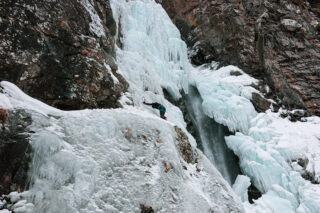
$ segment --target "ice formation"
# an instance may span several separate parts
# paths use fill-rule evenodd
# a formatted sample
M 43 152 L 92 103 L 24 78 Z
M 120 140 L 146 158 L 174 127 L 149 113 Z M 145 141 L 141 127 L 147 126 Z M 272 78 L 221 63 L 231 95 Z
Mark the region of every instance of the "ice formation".
M 232 190 L 225 181 L 220 174 L 200 151 L 195 150 L 199 164 L 189 164 L 184 161 L 178 147 L 174 125 L 151 114 L 133 107 L 125 109 L 86 110 L 65 112 L 46 105 L 26 95 L 14 85 L 8 82 L 0 82 L 5 91 L 1 96 L 1 107 L 14 109 L 23 108 L 32 114 L 33 123 L 30 129 L 35 132 L 31 138 L 31 144 L 34 150 L 34 155 L 31 170 L 31 189 L 23 194 L 13 193 L 9 195 L 13 202 L 18 202 L 14 212 L 19 212 L 19 208 L 28 212 L 139 212 L 140 204 L 151 206 L 156 212 L 193 212 L 197 211 L 204 212 L 212 210 L 220 212 L 230 211 L 241 212 L 242 208 Z M 169 172 L 165 172 L 164 163 L 169 162 L 171 168 Z
M 188 94 L 188 87 L 193 85 L 199 92 L 203 103 L 198 103 L 205 115 L 228 127 L 235 135 L 226 137 L 227 146 L 234 151 L 239 158 L 242 171 L 247 177 L 239 176 L 233 188 L 240 197 L 247 212 L 296 212 L 300 213 L 317 212 L 320 208 L 320 187 L 301 177 L 306 172 L 313 175 L 313 181 L 320 181 L 320 119 L 316 117 L 307 118 L 304 122 L 293 123 L 280 117 L 278 113 L 257 113 L 250 101 L 252 92 L 258 92 L 249 85 L 258 82 L 236 67 L 229 66 L 218 69 L 215 64 L 195 68 L 188 62 L 186 45 L 180 38 L 179 32 L 161 6 L 152 0 L 111 0 L 111 5 L 118 28 L 117 36 L 122 46 L 117 49 L 117 59 L 120 72 L 130 84 L 129 91 L 122 97 L 123 109 L 109 110 L 89 110 L 66 112 L 55 109 L 27 96 L 13 85 L 7 82 L 1 82 L 5 92 L 0 95 L 0 107 L 12 109 L 23 108 L 32 113 L 33 122 L 32 129 L 36 132 L 31 139 L 35 154 L 32 165 L 32 178 L 33 184 L 29 194 L 19 195 L 21 199 L 16 208 L 32 208 L 34 212 L 139 212 L 139 204 L 151 205 L 158 212 L 207 212 L 211 209 L 216 212 L 241 211 L 241 207 L 231 188 L 203 154 L 198 151 L 199 167 L 185 162 L 179 153 L 173 126 L 177 125 L 187 133 L 191 143 L 196 146 L 195 140 L 186 130 L 186 124 L 180 110 L 163 97 L 163 88 L 167 90 L 174 99 L 181 98 L 180 90 Z M 253 204 L 249 204 L 244 194 L 251 180 L 264 195 Z M 158 112 L 142 104 L 143 98 L 148 102 L 160 101 L 167 109 L 168 123 L 159 118 Z M 94 19 L 95 10 L 88 0 L 82 0 L 84 5 L 95 21 L 89 26 L 93 33 L 101 36 L 101 22 Z M 165 173 L 163 162 L 169 162 L 173 169 Z M 299 159 L 307 159 L 305 168 L 298 164 Z M 156 143 L 157 137 L 161 137 L 161 144 Z
M 117 51 L 119 66 L 122 73 L 130 83 L 131 89 L 141 94 L 136 95 L 140 98 L 145 90 L 153 92 L 155 94 L 162 94 L 162 88 L 165 88 L 173 97 L 178 98 L 181 96 L 179 90 L 187 88 L 188 80 L 188 74 L 191 67 L 186 54 L 187 50 L 186 44 L 180 38 L 180 33 L 174 25 L 160 4 L 157 4 L 153 1 L 131 1 L 127 2 L 124 0 L 111 0 L 111 4 L 113 11 L 114 17 L 118 25 L 121 24 L 120 33 L 118 28 L 117 34 L 122 34 L 121 42 L 124 48 Z
M 161 6 L 152 1 L 113 1 L 112 5 L 116 20 L 121 21 L 121 29 L 123 48 L 117 50 L 119 70 L 130 83 L 129 93 L 125 94 L 123 98 L 124 108 L 113 110 L 89 110 L 66 112 L 55 109 L 29 97 L 9 82 L 2 82 L 5 93 L 0 95 L 2 107 L 13 109 L 22 108 L 32 113 L 33 124 L 30 128 L 35 132 L 30 141 L 35 152 L 32 164 L 31 188 L 28 195 L 18 195 L 25 205 L 34 204 L 32 212 L 140 212 L 140 204 L 149 205 L 157 212 L 205 212 L 212 211 L 223 212 L 230 211 L 239 212 L 243 211 L 239 201 L 228 184 L 210 162 L 199 150 L 195 151 L 198 164 L 187 164 L 183 159 L 178 148 L 174 124 L 185 130 L 186 125 L 180 110 L 164 99 L 162 88 L 166 88 L 174 98 L 179 98 L 181 89 L 185 88 L 188 83 L 189 64 L 186 53 L 186 44 L 180 40 L 180 35 Z M 159 101 L 167 107 L 168 122 L 159 118 L 158 112 L 142 104 L 143 98 L 147 101 Z M 170 163 L 171 170 L 165 173 L 164 162 Z M 195 145 L 193 137 L 189 134 L 189 140 Z M 161 138 L 161 143 L 156 142 Z
M 238 175 L 236 180 L 232 187 L 236 194 L 241 198 L 242 202 L 248 202 L 248 188 L 251 184 L 250 178 L 246 176 L 242 175 Z
M 245 133 L 248 131 L 250 124 L 250 120 L 256 116 L 256 112 L 251 102 L 250 101 L 252 92 L 258 92 L 249 85 L 257 83 L 257 80 L 246 75 L 243 71 L 236 67 L 232 66 L 223 67 L 217 70 L 213 68 L 204 66 L 192 70 L 190 79 L 190 83 L 198 89 L 203 101 L 202 106 L 205 113 L 219 123 L 226 125 L 230 131 L 234 131 L 239 130 Z M 231 75 L 235 72 L 237 76 Z
M 314 181 L 319 181 L 320 155 L 320 145 L 319 141 L 320 131 L 320 120 L 317 116 L 306 119 L 306 122 L 292 122 L 287 119 L 283 119 L 276 113 L 269 112 L 267 113 L 261 113 L 252 120 L 248 135 L 238 133 L 234 136 L 230 136 L 226 138 L 227 144 L 240 158 L 240 165 L 244 173 L 249 176 L 259 190 L 265 193 L 253 206 L 246 205 L 249 212 L 280 212 L 285 209 L 283 212 L 317 212 L 320 207 L 320 186 L 317 184 L 312 184 L 301 176 L 306 172 L 313 175 Z M 300 159 L 308 159 L 308 163 L 304 169 L 295 163 Z

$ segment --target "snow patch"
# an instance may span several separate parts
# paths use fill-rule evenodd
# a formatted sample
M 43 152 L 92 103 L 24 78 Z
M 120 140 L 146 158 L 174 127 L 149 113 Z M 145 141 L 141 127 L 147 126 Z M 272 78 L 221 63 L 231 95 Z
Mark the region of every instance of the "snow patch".
M 103 27 L 102 22 L 97 12 L 94 7 L 94 2 L 93 2 L 90 0 L 80 0 L 80 2 L 85 8 L 89 14 L 91 18 L 91 21 L 89 25 L 90 27 L 90 31 L 94 34 L 99 37 L 104 36 L 105 36 L 105 31 Z

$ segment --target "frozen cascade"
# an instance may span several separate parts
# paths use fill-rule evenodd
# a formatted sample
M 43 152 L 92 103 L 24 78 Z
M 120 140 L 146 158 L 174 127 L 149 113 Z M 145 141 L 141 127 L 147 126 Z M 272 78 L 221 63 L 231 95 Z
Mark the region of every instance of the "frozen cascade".
M 20 195 L 12 194 L 11 199 L 20 197 L 34 204 L 16 207 L 28 209 L 34 205 L 34 210 L 23 212 L 76 212 L 140 212 L 139 204 L 152 205 L 157 212 L 241 212 L 242 208 L 235 194 L 227 183 L 204 155 L 198 150 L 198 164 L 187 164 L 181 156 L 176 141 L 175 125 L 186 131 L 186 125 L 181 111 L 164 98 L 162 88 L 164 88 L 176 99 L 180 98 L 182 88 L 187 93 L 189 84 L 197 88 L 203 101 L 201 105 L 205 115 L 228 127 L 236 135 L 226 137 L 227 146 L 234 151 L 239 158 L 241 169 L 255 184 L 265 194 L 251 206 L 247 201 L 243 203 L 247 212 L 281 212 L 316 213 L 320 208 L 320 187 L 303 178 L 303 173 L 312 174 L 316 181 L 320 181 L 320 119 L 315 117 L 294 123 L 279 117 L 279 114 L 270 112 L 258 114 L 250 102 L 252 91 L 259 92 L 249 86 L 258 82 L 236 67 L 229 66 L 218 69 L 205 67 L 193 68 L 188 61 L 186 44 L 180 39 L 179 32 L 161 6 L 152 0 L 110 0 L 118 28 L 117 36 L 122 44 L 122 49 L 117 48 L 117 58 L 119 70 L 130 84 L 129 92 L 122 97 L 124 108 L 115 110 L 88 110 L 69 112 L 64 112 L 48 106 L 25 95 L 13 85 L 7 82 L 1 82 L 5 92 L 0 94 L 0 107 L 12 109 L 23 108 L 32 114 L 33 124 L 31 129 L 36 132 L 31 139 L 35 154 L 33 165 L 32 186 L 30 191 Z M 156 101 L 164 104 L 167 109 L 168 122 L 159 119 L 158 112 L 142 104 L 143 96 L 148 102 Z M 250 180 L 241 178 L 235 186 L 239 194 L 244 191 Z M 101 20 L 94 20 L 90 29 L 100 29 Z M 308 159 L 308 164 L 303 168 L 297 163 L 297 159 Z M 172 168 L 167 174 L 163 168 L 164 162 L 169 162 Z M 192 136 L 186 132 L 193 146 L 197 145 Z M 94 7 L 87 7 L 95 14 Z M 159 136 L 161 140 L 160 145 L 156 142 Z M 27 202 L 21 201 L 19 205 Z
M 124 75 L 130 84 L 130 93 L 132 97 L 134 105 L 149 111 L 149 109 L 141 104 L 141 97 L 145 97 L 147 101 L 156 101 L 164 104 L 167 109 L 168 119 L 179 125 L 182 129 L 186 130 L 186 125 L 180 110 L 174 106 L 164 98 L 162 88 L 165 88 L 175 100 L 181 97 L 180 90 L 188 91 L 188 83 L 190 72 L 194 69 L 188 61 L 186 44 L 180 38 L 180 33 L 172 23 L 162 6 L 151 1 L 136 1 L 112 0 L 111 4 L 116 22 L 122 26 L 117 31 L 117 36 L 121 35 L 122 49 L 119 48 L 117 52 L 120 70 Z M 204 150 L 206 155 L 219 169 L 219 170 L 230 184 L 236 179 L 238 165 L 232 152 L 228 150 L 224 140 L 222 130 L 219 125 L 202 113 L 198 115 L 200 122 L 202 142 L 207 145 Z M 199 96 L 198 109 L 202 108 L 200 94 L 196 94 Z M 193 137 L 189 135 L 190 140 L 194 141 Z
M 33 122 L 30 130 L 37 132 L 31 136 L 31 144 L 35 152 L 32 165 L 31 187 L 29 192 L 20 195 L 12 194 L 11 197 L 19 197 L 32 203 L 34 208 L 27 212 L 42 213 L 73 213 L 84 212 L 88 213 L 117 212 L 140 212 L 140 204 L 151 206 L 157 212 L 243 212 L 243 207 L 229 185 L 202 152 L 194 148 L 197 164 L 186 163 L 177 144 L 177 134 L 173 126 L 177 125 L 184 130 L 186 126 L 181 111 L 163 98 L 162 88 L 166 88 L 174 98 L 179 98 L 181 88 L 187 91 L 189 72 L 192 67 L 188 62 L 186 45 L 180 38 L 179 32 L 161 6 L 153 1 L 135 1 L 115 0 L 111 2 L 116 21 L 121 23 L 120 35 L 123 48 L 117 50 L 119 70 L 130 84 L 129 92 L 122 97 L 123 109 L 88 110 L 65 112 L 48 106 L 26 95 L 15 86 L 7 82 L 0 82 L 5 92 L 0 94 L 0 107 L 12 109 L 22 108 L 31 113 Z M 143 96 L 148 102 L 157 101 L 163 103 L 168 111 L 168 122 L 160 119 L 157 111 L 142 104 Z M 168 163 L 171 168 L 167 173 L 163 163 Z M 195 146 L 194 138 L 189 134 L 189 140 Z M 99 20 L 90 24 L 102 23 Z
M 227 146 L 224 137 L 229 133 L 227 129 L 222 125 L 217 123 L 211 118 L 204 114 L 202 107 L 202 100 L 200 95 L 196 88 L 191 85 L 188 90 L 189 92 L 186 96 L 186 103 L 187 109 L 192 121 L 196 128 L 200 139 L 202 149 L 204 153 L 215 166 L 221 173 L 223 177 L 227 180 L 230 185 L 232 185 L 240 172 L 240 170 L 237 157 L 234 154 Z

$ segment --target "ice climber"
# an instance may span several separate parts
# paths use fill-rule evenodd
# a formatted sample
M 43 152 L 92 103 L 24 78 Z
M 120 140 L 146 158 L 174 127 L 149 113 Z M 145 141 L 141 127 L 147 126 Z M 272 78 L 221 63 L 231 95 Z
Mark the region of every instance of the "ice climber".
M 167 120 L 167 117 L 164 116 L 166 111 L 166 108 L 162 105 L 156 102 L 150 103 L 146 103 L 144 99 L 143 103 L 146 105 L 151 105 L 153 109 L 154 108 L 155 108 L 159 110 L 160 112 L 160 117 L 163 119 Z

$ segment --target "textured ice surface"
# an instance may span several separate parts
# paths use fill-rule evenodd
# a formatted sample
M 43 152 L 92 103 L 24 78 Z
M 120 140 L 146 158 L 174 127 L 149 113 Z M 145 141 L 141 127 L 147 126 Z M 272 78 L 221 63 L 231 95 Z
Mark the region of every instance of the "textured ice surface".
M 169 121 L 174 123 L 186 131 L 186 125 L 182 113 L 179 108 L 173 105 L 164 98 L 163 93 L 163 87 L 175 98 L 181 97 L 180 90 L 187 87 L 188 83 L 188 74 L 191 67 L 187 57 L 187 49 L 186 45 L 180 38 L 180 34 L 178 30 L 172 22 L 160 4 L 157 4 L 153 1 L 135 1 L 113 0 L 110 1 L 114 17 L 117 23 L 118 27 L 117 34 L 121 34 L 121 48 L 117 48 L 117 59 L 119 67 L 119 71 L 129 83 L 129 97 L 123 99 L 131 100 L 133 105 L 139 109 L 151 112 L 159 117 L 159 111 L 142 104 L 143 100 L 147 102 L 158 102 L 164 105 L 167 109 L 166 115 Z M 192 135 L 188 134 L 190 140 L 193 146 L 197 145 Z
M 117 51 L 120 70 L 129 82 L 132 90 L 138 90 L 139 92 L 144 90 L 151 91 L 156 94 L 162 94 L 162 88 L 166 88 L 171 95 L 176 98 L 180 97 L 179 89 L 187 88 L 187 75 L 191 66 L 186 55 L 187 49 L 186 44 L 181 40 L 179 31 L 171 21 L 167 14 L 160 4 L 155 4 L 154 1 L 138 1 L 112 0 L 111 3 L 115 20 L 119 27 L 121 24 L 121 31 L 118 30 L 117 34 L 121 33 L 121 37 L 122 48 Z
M 320 119 L 317 117 L 308 118 L 306 122 L 291 122 L 287 119 L 283 119 L 276 113 L 269 112 L 267 113 L 261 113 L 252 120 L 248 135 L 238 133 L 234 136 L 230 136 L 226 138 L 227 144 L 239 157 L 242 171 L 249 176 L 259 190 L 265 193 L 254 205 L 245 204 L 246 209 L 255 212 L 317 212 L 320 208 L 320 188 L 319 184 L 312 184 L 302 177 L 303 168 L 297 166 L 297 164 L 291 162 L 300 159 L 309 159 L 305 169 L 309 174 L 313 174 L 315 180 L 319 180 L 320 152 Z
M 218 69 L 217 66 L 193 68 L 188 62 L 186 45 L 180 38 L 180 34 L 160 5 L 152 1 L 144 0 L 138 1 L 110 0 L 116 22 L 121 28 L 117 33 L 122 45 L 117 50 L 117 60 L 119 64 L 119 70 L 130 84 L 129 92 L 122 97 L 123 110 L 88 110 L 72 112 L 64 112 L 48 106 L 25 95 L 13 85 L 7 82 L 0 83 L 5 89 L 5 94 L 0 94 L 0 106 L 11 109 L 22 108 L 29 110 L 33 116 L 33 128 L 37 133 L 32 136 L 32 144 L 36 152 L 33 164 L 33 184 L 28 201 L 35 203 L 35 212 L 139 212 L 139 204 L 152 205 L 157 212 L 208 212 L 210 208 L 218 212 L 231 212 L 230 208 L 240 208 L 234 203 L 233 193 L 219 174 L 205 157 L 199 152 L 199 173 L 194 165 L 187 165 L 180 156 L 177 149 L 172 124 L 177 125 L 185 130 L 186 126 L 181 111 L 166 100 L 163 95 L 162 88 L 166 89 L 175 98 L 179 98 L 181 89 L 187 90 L 188 83 L 197 88 L 203 100 L 201 104 L 205 114 L 228 127 L 232 131 L 239 131 L 235 135 L 226 138 L 228 145 L 239 157 L 242 170 L 255 184 L 265 194 L 252 205 L 244 201 L 245 210 L 249 212 L 320 212 L 320 187 L 302 178 L 302 173 L 306 171 L 314 176 L 315 182 L 320 180 L 320 149 L 319 145 L 320 131 L 320 119 L 316 117 L 309 118 L 304 122 L 291 122 L 272 112 L 257 114 L 250 102 L 251 94 L 254 90 L 250 85 L 257 82 L 232 65 Z M 92 17 L 90 30 L 97 35 L 102 35 L 101 22 L 89 0 L 81 1 Z M 159 118 L 158 111 L 142 104 L 143 98 L 148 102 L 160 101 L 167 109 L 168 123 Z M 246 188 L 248 181 L 241 180 L 235 187 L 242 191 Z M 169 162 L 173 169 L 165 174 L 163 165 L 164 161 Z M 297 162 L 299 158 L 308 159 L 306 168 L 302 168 Z M 160 145 L 154 141 L 159 135 L 162 139 Z M 195 141 L 189 133 L 189 139 L 195 147 Z
M 249 186 L 251 185 L 250 178 L 246 176 L 242 175 L 238 175 L 235 182 L 232 187 L 235 193 L 241 198 L 242 202 L 248 202 L 248 191 L 247 191 Z
M 140 212 L 140 204 L 149 205 L 157 212 L 207 212 L 211 211 L 220 212 L 241 212 L 242 208 L 231 188 L 209 161 L 198 149 L 195 156 L 198 160 L 198 164 L 187 164 L 180 154 L 178 145 L 176 140 L 177 136 L 172 124 L 155 116 L 132 107 L 125 109 L 101 110 L 88 110 L 64 112 L 48 106 L 22 93 L 17 87 L 7 82 L 1 82 L 7 102 L 16 108 L 23 108 L 31 113 L 33 122 L 30 128 L 36 133 L 31 136 L 31 144 L 34 151 L 34 155 L 31 167 L 31 181 L 32 185 L 30 191 L 22 196 L 15 192 L 10 195 L 12 202 L 18 201 L 16 210 L 22 212 L 32 207 L 32 212 L 46 213 L 69 212 Z M 171 170 L 166 173 L 164 165 L 165 161 L 170 164 Z M 27 202 L 33 202 L 33 206 Z
M 192 70 L 192 74 L 190 78 L 190 83 L 198 89 L 203 100 L 202 106 L 205 113 L 219 123 L 226 125 L 230 131 L 240 130 L 242 132 L 247 132 L 250 126 L 250 120 L 256 116 L 256 112 L 250 100 L 252 91 L 257 91 L 248 85 L 258 82 L 255 79 L 250 77 L 237 67 L 231 66 L 223 67 L 217 70 L 210 67 L 203 66 Z M 238 76 L 232 75 L 232 73 L 237 73 Z

